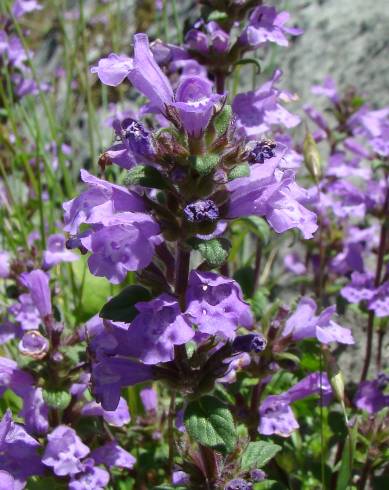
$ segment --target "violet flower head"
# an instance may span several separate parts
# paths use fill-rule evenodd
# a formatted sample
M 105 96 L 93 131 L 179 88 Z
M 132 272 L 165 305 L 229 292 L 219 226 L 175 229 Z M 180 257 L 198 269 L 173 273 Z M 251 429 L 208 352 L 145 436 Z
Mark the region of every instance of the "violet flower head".
M 376 413 L 385 407 L 389 406 L 389 395 L 383 393 L 388 383 L 388 376 L 383 373 L 380 373 L 376 380 L 364 381 L 360 383 L 354 398 L 354 404 L 360 409 L 372 414 Z
M 248 158 L 248 162 L 252 164 L 258 163 L 262 164 L 268 159 L 275 157 L 275 151 L 277 144 L 273 141 L 264 139 L 256 144 L 249 154 Z
M 185 313 L 192 322 L 197 325 L 199 332 L 211 335 L 215 335 L 225 338 L 234 339 L 237 326 L 243 326 L 247 328 L 251 328 L 254 320 L 249 305 L 244 302 L 240 285 L 233 280 L 211 272 L 206 272 L 192 271 L 189 278 L 189 282 L 186 297 L 187 308 Z
M 159 226 L 148 214 L 127 212 L 115 215 L 111 218 L 103 219 L 99 228 L 89 236 L 81 239 L 83 246 L 92 253 L 88 260 L 89 269 L 93 275 L 105 277 L 114 284 L 118 284 L 124 280 L 128 271 L 140 270 L 149 264 L 154 256 L 155 246 L 159 241 Z
M 263 164 L 256 164 L 251 167 L 250 176 L 235 179 L 227 184 L 230 195 L 229 206 L 226 217 L 230 219 L 253 215 L 265 217 L 273 229 L 279 234 L 293 228 L 298 228 L 306 239 L 312 238 L 313 234 L 317 229 L 317 221 L 316 214 L 306 208 L 300 202 L 306 199 L 307 193 L 295 183 L 294 171 L 288 170 L 283 172 L 277 169 L 282 153 L 266 160 Z
M 83 468 L 81 460 L 89 454 L 90 450 L 81 440 L 73 429 L 64 425 L 57 426 L 47 437 L 48 441 L 41 461 L 47 466 L 51 467 L 56 476 L 70 476 L 81 472 Z
M 234 340 L 232 345 L 234 353 L 235 352 L 259 353 L 264 351 L 266 347 L 267 343 L 266 339 L 260 334 L 248 334 L 246 335 L 237 336 Z
M 60 234 L 53 234 L 48 237 L 47 242 L 47 248 L 44 252 L 43 257 L 43 268 L 47 270 L 56 265 L 63 262 L 72 262 L 78 260 L 79 256 L 69 250 L 67 250 L 65 246 L 66 240 L 64 236 Z
M 144 408 L 146 412 L 150 412 L 154 413 L 157 411 L 158 405 L 158 398 L 157 393 L 155 389 L 151 387 L 147 387 L 149 388 L 145 388 L 140 391 L 140 397 Z
M 48 351 L 49 347 L 49 342 L 39 331 L 35 330 L 30 330 L 25 332 L 18 346 L 20 352 L 24 355 L 30 356 L 34 359 L 41 359 L 45 357 Z
M 18 322 L 23 330 L 37 330 L 41 322 L 41 317 L 39 312 L 30 294 L 24 293 L 18 297 L 18 301 L 9 308 L 9 312 L 15 317 L 15 321 Z
M 127 403 L 124 398 L 120 397 L 119 403 L 116 409 L 112 411 L 105 411 L 101 405 L 93 401 L 87 403 L 82 407 L 81 412 L 81 416 L 94 416 L 92 417 L 101 416 L 109 424 L 116 427 L 122 427 L 130 422 L 131 419 Z
M 297 36 L 303 33 L 302 29 L 286 27 L 285 25 L 288 21 L 290 17 L 289 13 L 285 11 L 278 13 L 274 7 L 262 5 L 254 9 L 249 18 L 249 24 L 243 31 L 238 41 L 243 45 L 247 45 L 253 48 L 257 48 L 262 44 L 268 42 L 272 42 L 282 46 L 288 46 L 288 41 L 286 34 Z
M 41 10 L 43 5 L 39 4 L 36 0 L 15 0 L 12 6 L 12 13 L 15 18 L 19 18 L 26 14 L 31 12 L 35 10 Z
M 290 406 L 292 402 L 305 398 L 313 394 L 323 393 L 325 402 L 331 397 L 332 390 L 327 375 L 323 373 L 316 372 L 309 375 L 304 378 L 284 393 L 277 395 L 271 395 L 266 398 L 261 405 L 259 410 L 260 416 L 260 422 L 258 428 L 259 434 L 269 435 L 276 434 L 285 437 L 289 437 L 293 431 L 299 428 L 299 425 Z
M 182 125 L 189 136 L 198 137 L 205 131 L 213 114 L 215 105 L 221 101 L 223 96 L 212 93 L 212 83 L 206 79 L 198 76 L 184 77 L 177 89 L 175 97 L 175 101 L 173 105 L 178 111 Z
M 106 411 L 115 411 L 120 401 L 121 389 L 126 386 L 131 386 L 142 382 L 154 380 L 154 374 L 152 366 L 135 362 L 129 359 L 112 357 L 103 359 L 92 365 L 92 383 L 94 396 Z
M 284 337 L 291 335 L 294 340 L 300 340 L 306 338 L 312 338 L 316 337 L 321 343 L 327 344 L 335 341 L 344 344 L 354 344 L 354 340 L 350 329 L 347 329 L 336 324 L 331 318 L 335 312 L 335 306 L 326 308 L 320 315 L 315 316 L 317 308 L 316 304 L 311 298 L 303 297 L 298 304 L 295 312 L 289 318 L 286 322 L 282 335 Z
M 184 215 L 187 220 L 192 223 L 211 222 L 217 220 L 219 216 L 219 211 L 215 203 L 212 200 L 209 199 L 205 200 L 199 200 L 195 202 L 188 204 L 184 209 Z
M 237 128 L 241 134 L 251 139 L 256 138 L 270 130 L 272 126 L 284 126 L 289 129 L 298 125 L 302 121 L 299 117 L 286 110 L 281 104 L 281 102 L 287 102 L 295 99 L 295 96 L 279 89 L 274 86 L 280 79 L 282 75 L 282 70 L 275 70 L 271 79 L 255 91 L 251 91 L 238 94 L 233 100 L 232 105 L 233 111 L 237 118 Z
M 94 460 L 96 464 L 103 464 L 110 468 L 121 468 L 132 469 L 136 462 L 136 458 L 119 446 L 119 444 L 115 441 L 111 441 L 96 449 L 91 453 L 91 456 Z
M 29 477 L 35 475 L 42 475 L 44 469 L 41 463 L 39 455 L 37 451 L 39 447 L 39 443 L 25 431 L 23 427 L 13 422 L 11 411 L 8 409 L 5 413 L 0 423 L 0 468 L 1 472 L 0 481 L 11 481 L 14 485 L 15 490 L 20 490 L 25 487 L 26 482 Z M 7 489 L 13 487 L 1 487 Z
M 134 153 L 135 157 L 148 159 L 155 155 L 155 151 L 152 145 L 151 136 L 145 129 L 143 125 L 139 122 L 130 118 L 126 118 L 121 124 L 122 129 L 124 133 L 124 138 L 128 143 L 129 149 Z
M 183 471 L 177 470 L 178 471 L 173 471 L 172 476 L 172 485 L 175 486 L 185 485 L 189 483 L 190 482 L 190 478 L 189 474 Z
M 253 490 L 253 484 L 241 478 L 237 478 L 232 480 L 231 480 L 225 485 L 224 490 Z
M 82 471 L 72 476 L 72 477 L 69 483 L 69 490 L 87 490 L 91 489 L 96 490 L 103 490 L 107 487 L 110 477 L 109 473 L 104 469 L 95 466 L 93 459 L 87 458 L 83 463 Z
M 111 217 L 116 214 L 124 211 L 135 212 L 144 211 L 145 206 L 141 197 L 133 192 L 129 191 L 125 188 L 95 177 L 85 170 L 80 171 L 82 181 L 86 183 L 89 188 L 79 196 L 63 204 L 65 215 L 65 231 L 75 234 L 81 224 L 100 224 L 104 218 Z
M 37 269 L 32 271 L 28 273 L 23 273 L 21 276 L 21 281 L 28 289 L 32 299 L 42 318 L 43 319 L 52 314 L 51 295 L 49 284 L 49 278 L 47 274 L 41 270 Z
M 262 403 L 260 407 L 260 422 L 258 428 L 258 433 L 265 435 L 271 435 L 275 434 L 284 437 L 289 437 L 293 431 L 299 428 L 299 425 L 290 406 L 290 401 L 289 397 L 280 395 L 274 395 L 266 398 Z
M 91 68 L 91 73 L 97 73 L 98 77 L 103 84 L 111 86 L 117 86 L 124 81 L 130 72 L 134 68 L 134 64 L 132 59 L 124 55 L 118 55 L 111 53 L 108 57 L 99 60 L 98 65 Z
M 180 307 L 176 299 L 166 294 L 163 294 L 148 302 L 141 302 L 136 304 L 139 313 L 132 322 L 128 330 L 129 342 L 139 347 L 139 359 L 146 364 L 156 364 L 173 360 L 174 356 L 174 346 L 184 344 L 193 338 L 194 332 L 183 314 L 181 314 Z

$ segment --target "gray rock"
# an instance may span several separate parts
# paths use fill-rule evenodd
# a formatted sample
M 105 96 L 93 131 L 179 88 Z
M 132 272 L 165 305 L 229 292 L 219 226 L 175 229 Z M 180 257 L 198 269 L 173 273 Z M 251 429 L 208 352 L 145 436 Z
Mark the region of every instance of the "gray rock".
M 304 102 L 314 100 L 309 88 L 314 84 L 322 82 L 326 75 L 331 75 L 342 88 L 353 84 L 370 102 L 381 106 L 389 103 L 389 0 L 316 0 L 312 1 L 295 0 L 293 1 L 278 1 L 279 6 L 287 9 L 291 14 L 293 23 L 304 29 L 304 35 L 293 40 L 289 48 L 278 50 L 277 62 L 284 70 L 284 84 L 290 89 L 296 91 Z

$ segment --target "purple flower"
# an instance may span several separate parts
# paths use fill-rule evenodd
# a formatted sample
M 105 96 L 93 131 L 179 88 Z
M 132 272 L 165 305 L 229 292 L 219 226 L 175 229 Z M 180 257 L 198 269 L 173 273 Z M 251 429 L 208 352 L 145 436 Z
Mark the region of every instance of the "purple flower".
M 286 269 L 296 275 L 302 275 L 306 273 L 306 267 L 302 261 L 297 253 L 289 253 L 291 254 L 287 254 L 284 258 L 284 265 Z
M 125 188 L 95 177 L 82 168 L 81 173 L 81 178 L 89 187 L 89 189 L 76 198 L 64 203 L 63 207 L 65 211 L 65 231 L 75 234 L 82 223 L 92 224 L 100 224 L 103 218 L 110 217 L 117 213 L 128 211 L 134 212 L 143 211 L 145 207 L 141 197 Z
M 253 488 L 253 484 L 241 478 L 237 478 L 232 480 L 231 480 L 225 485 L 224 490 L 252 490 Z
M 6 471 L 2 470 L 0 470 L 0 488 L 2 488 L 8 490 L 17 490 L 17 485 L 12 475 Z
M 178 87 L 175 95 L 168 79 L 156 62 L 150 48 L 147 35 L 143 33 L 134 35 L 134 59 L 123 57 L 111 54 L 108 58 L 100 60 L 97 67 L 92 68 L 92 72 L 96 72 L 102 82 L 111 85 L 118 85 L 127 76 L 135 88 L 149 99 L 153 108 L 165 115 L 169 112 L 168 108 L 173 107 L 178 112 L 182 125 L 190 136 L 199 137 L 208 125 L 216 104 L 221 100 L 223 96 L 212 93 L 212 84 L 206 79 L 199 76 L 184 76 Z
M 23 336 L 18 346 L 20 351 L 22 354 L 30 356 L 35 359 L 41 359 L 45 357 L 48 351 L 49 347 L 49 342 L 39 331 L 35 330 L 28 330 Z
M 122 387 L 135 385 L 135 384 L 147 381 L 151 381 L 154 377 L 152 366 L 145 365 L 128 359 L 111 357 L 113 358 L 105 358 L 92 365 L 92 377 L 93 393 L 97 402 L 101 403 L 102 407 L 107 411 L 115 411 L 120 401 L 120 396 Z
M 81 413 L 84 416 L 99 416 L 103 417 L 105 421 L 109 424 L 117 427 L 121 427 L 129 423 L 131 419 L 127 403 L 124 398 L 120 397 L 119 403 L 117 407 L 114 411 L 107 411 L 103 409 L 101 405 L 93 401 L 85 404 L 82 408 Z
M 251 361 L 250 355 L 246 352 L 241 352 L 243 353 L 236 354 L 230 358 L 226 359 L 223 363 L 229 363 L 228 369 L 226 373 L 223 377 L 216 379 L 220 383 L 224 383 L 231 384 L 236 382 L 237 378 L 237 372 L 241 370 L 250 365 Z
M 60 234 L 53 234 L 48 237 L 47 242 L 47 248 L 44 252 L 43 257 L 43 268 L 47 270 L 56 265 L 62 262 L 71 262 L 75 261 L 79 259 L 78 255 L 70 251 L 65 248 L 65 243 L 66 241 L 64 236 Z
M 172 485 L 175 486 L 185 485 L 189 483 L 190 481 L 190 476 L 186 472 L 177 470 L 179 471 L 173 471 L 172 476 Z
M 111 86 L 117 86 L 124 81 L 124 79 L 129 75 L 130 71 L 134 69 L 134 65 L 133 60 L 125 55 L 118 55 L 111 53 L 108 58 L 104 58 L 99 61 L 97 66 L 91 68 L 91 73 L 97 73 L 98 76 L 102 83 Z
M 376 289 L 373 296 L 368 303 L 368 309 L 374 311 L 375 315 L 381 318 L 389 316 L 389 280 L 380 286 Z
M 18 396 L 23 397 L 27 395 L 31 388 L 33 384 L 34 380 L 30 374 L 18 368 L 17 363 L 13 360 L 4 357 L 0 357 L 0 397 L 6 389 L 10 389 L 15 392 Z
M 291 335 L 294 340 L 298 340 L 315 337 L 322 343 L 327 344 L 334 341 L 345 344 L 353 344 L 354 340 L 350 330 L 340 326 L 330 319 L 336 311 L 335 305 L 325 309 L 319 316 L 315 316 L 317 308 L 316 304 L 311 298 L 303 297 L 298 304 L 295 312 L 289 318 L 286 322 L 282 335 L 284 337 Z
M 255 469 L 250 471 L 250 477 L 253 481 L 258 482 L 265 480 L 267 475 L 266 474 L 263 470 L 259 469 Z
M 13 422 L 11 411 L 8 409 L 5 413 L 0 423 L 0 467 L 1 473 L 0 484 L 2 481 L 13 481 L 8 475 L 12 476 L 15 490 L 20 490 L 25 487 L 26 481 L 30 476 L 37 475 L 42 475 L 43 469 L 38 452 L 39 443 L 27 433 L 23 427 Z M 0 487 L 8 490 L 13 487 Z
M 229 47 L 229 36 L 215 21 L 210 21 L 204 26 L 207 33 L 202 32 L 199 28 L 200 27 L 197 22 L 194 27 L 187 32 L 185 39 L 185 43 L 190 50 L 197 51 L 203 54 L 213 53 L 218 55 L 226 53 Z
M 389 405 L 389 395 L 384 395 L 383 390 L 388 382 L 388 377 L 381 372 L 377 379 L 369 381 L 364 381 L 360 383 L 354 398 L 354 403 L 359 409 L 367 411 L 369 414 L 373 414 L 379 411 L 383 408 Z
M 315 372 L 308 375 L 290 388 L 285 394 L 290 398 L 290 403 L 307 397 L 313 394 L 322 394 L 324 403 L 328 402 L 330 397 L 332 396 L 332 389 L 330 384 L 326 373 Z
M 198 76 L 193 76 L 189 77 L 184 77 L 181 82 L 176 91 L 175 101 L 173 105 L 178 111 L 182 125 L 189 136 L 198 137 L 206 130 L 214 110 L 215 105 L 221 101 L 222 96 L 217 94 L 212 94 L 212 83 L 206 79 Z
M 305 238 L 311 238 L 317 229 L 316 215 L 304 207 L 299 201 L 306 199 L 307 193 L 295 184 L 293 171 L 287 170 L 283 172 L 276 169 L 281 156 L 280 154 L 267 160 L 262 164 L 256 164 L 251 167 L 250 176 L 238 178 L 228 183 L 227 187 L 230 192 L 230 202 L 227 217 L 231 219 L 253 215 L 265 217 L 274 230 L 278 233 L 282 233 L 292 228 L 298 228 Z
M 271 126 L 281 125 L 287 128 L 292 128 L 298 125 L 301 121 L 299 117 L 288 112 L 279 102 L 293 100 L 293 96 L 276 88 L 275 83 L 280 80 L 282 74 L 281 70 L 276 70 L 270 80 L 257 90 L 239 94 L 233 99 L 232 106 L 234 112 L 237 118 L 237 127 L 242 134 L 250 138 L 255 138 L 270 130 Z
M 290 406 L 292 402 L 305 398 L 313 394 L 318 394 L 322 391 L 325 399 L 328 399 L 332 391 L 326 374 L 317 372 L 307 376 L 287 391 L 279 395 L 271 395 L 266 398 L 260 406 L 260 420 L 258 428 L 259 433 L 265 435 L 277 434 L 283 437 L 289 437 L 293 431 L 299 428 L 299 425 Z
M 191 271 L 186 297 L 187 308 L 185 313 L 193 323 L 197 325 L 199 332 L 211 335 L 215 335 L 225 338 L 234 338 L 236 329 L 240 326 L 250 328 L 253 324 L 253 317 L 249 305 L 243 301 L 243 295 L 239 284 L 233 280 L 211 272 L 207 272 Z
M 219 210 L 215 204 L 212 200 L 206 199 L 208 200 L 199 200 L 195 202 L 188 204 L 184 209 L 184 215 L 187 220 L 193 223 L 197 223 L 213 221 L 217 220 L 219 216 Z
M 234 340 L 232 345 L 234 352 L 245 352 L 250 353 L 252 352 L 259 353 L 265 350 L 267 343 L 266 339 L 260 334 L 248 334 L 246 335 L 237 336 Z
M 83 466 L 80 460 L 89 454 L 90 450 L 81 440 L 73 429 L 64 425 L 61 425 L 57 427 L 47 436 L 48 442 L 41 461 L 47 466 L 52 467 L 54 474 L 58 476 L 63 476 L 74 475 L 81 472 L 83 470 Z
M 46 273 L 39 269 L 32 271 L 28 273 L 23 273 L 20 278 L 25 287 L 27 287 L 34 303 L 42 318 L 44 319 L 52 314 L 51 295 L 49 284 L 49 278 Z
M 364 300 L 370 300 L 374 295 L 374 283 L 373 276 L 369 273 L 361 273 L 356 271 L 351 274 L 351 282 L 346 286 L 341 289 L 340 294 L 351 303 L 358 303 Z
M 239 39 L 240 43 L 243 45 L 248 45 L 252 48 L 256 48 L 266 42 L 272 42 L 282 46 L 288 46 L 288 40 L 285 34 L 295 35 L 293 36 L 301 35 L 303 31 L 297 28 L 289 28 L 284 25 L 288 21 L 290 17 L 289 13 L 285 11 L 278 13 L 274 7 L 270 6 L 260 6 L 253 10 L 249 18 L 249 24 L 243 31 Z
M 88 459 L 84 461 L 82 471 L 72 476 L 72 477 L 69 483 L 69 490 L 104 490 L 109 482 L 110 477 L 109 473 L 105 470 L 94 465 L 93 459 Z
M 275 434 L 284 437 L 289 437 L 293 431 L 299 428 L 299 425 L 290 406 L 290 401 L 287 396 L 277 395 L 273 395 L 266 398 L 260 407 L 260 422 L 258 428 L 259 433 L 265 435 L 271 435 Z
M 136 459 L 128 452 L 118 445 L 117 441 L 111 441 L 96 449 L 91 453 L 91 456 L 97 464 L 103 464 L 110 468 L 116 467 L 117 468 L 121 468 L 132 469 L 136 462 Z
M 256 143 L 254 147 L 250 152 L 248 158 L 248 162 L 252 164 L 256 164 L 257 163 L 262 164 L 268 159 L 272 158 L 276 156 L 275 150 L 277 146 L 276 142 L 269 140 L 264 139 L 261 141 Z
M 154 412 L 154 414 L 157 410 L 158 404 L 158 400 L 157 393 L 155 389 L 151 387 L 147 387 L 149 388 L 145 388 L 140 391 L 140 397 L 144 408 L 146 412 Z
M 5 251 L 0 251 L 0 278 L 4 279 L 8 277 L 10 273 L 10 258 L 11 258 L 9 253 Z
M 170 105 L 173 99 L 173 91 L 169 81 L 157 64 L 150 49 L 147 35 L 142 33 L 134 35 L 134 68 L 128 75 L 129 79 L 136 89 L 150 99 L 151 103 L 160 109 L 164 114 L 166 105 Z
M 15 317 L 15 319 L 20 325 L 23 330 L 37 330 L 41 322 L 41 317 L 39 312 L 30 294 L 25 293 L 18 296 L 18 301 L 9 308 L 9 312 Z
M 46 434 L 49 428 L 49 423 L 48 418 L 49 412 L 48 407 L 44 401 L 43 397 L 42 388 L 32 386 L 23 396 L 23 407 L 19 415 L 24 418 L 25 425 L 29 433 L 37 434 L 41 435 Z
M 159 226 L 151 217 L 144 213 L 136 213 L 126 212 L 117 214 L 109 218 L 102 218 L 101 222 L 102 226 L 98 227 L 88 236 L 81 239 L 83 246 L 92 253 L 88 260 L 89 269 L 93 275 L 105 277 L 114 284 L 118 284 L 124 280 L 128 271 L 140 270 L 149 264 L 154 256 L 155 246 L 160 240 L 158 236 L 160 231 Z
M 128 329 L 129 341 L 133 344 L 138 346 L 139 350 L 139 359 L 146 364 L 155 364 L 170 361 L 174 359 L 174 346 L 184 344 L 193 338 L 194 332 L 185 317 L 181 314 L 180 307 L 176 299 L 166 294 L 163 294 L 148 302 L 141 302 L 136 304 L 139 313 L 135 318 Z
M 17 18 L 21 17 L 27 13 L 29 13 L 35 10 L 41 10 L 42 6 L 35 0 L 15 0 L 12 7 L 12 13 L 15 18 Z
M 334 104 L 338 103 L 340 99 L 337 90 L 335 81 L 330 77 L 326 77 L 322 85 L 314 85 L 311 90 L 313 94 L 318 95 L 322 95 L 328 97 Z

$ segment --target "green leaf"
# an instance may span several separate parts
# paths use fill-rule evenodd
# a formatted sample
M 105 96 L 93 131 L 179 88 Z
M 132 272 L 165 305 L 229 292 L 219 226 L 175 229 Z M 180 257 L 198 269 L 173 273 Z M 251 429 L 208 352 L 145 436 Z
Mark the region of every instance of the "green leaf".
M 73 271 L 77 290 L 77 294 L 79 298 L 79 304 L 76 311 L 77 319 L 80 323 L 87 320 L 99 312 L 106 301 L 108 296 L 112 295 L 112 286 L 105 278 L 93 276 L 89 271 L 87 264 L 87 257 L 83 256 L 78 260 L 70 264 Z
M 238 60 L 235 64 L 235 66 L 242 65 L 250 64 L 254 64 L 257 68 L 257 74 L 260 74 L 261 72 L 261 66 L 260 61 L 254 58 L 243 58 L 245 59 Z
M 114 297 L 104 305 L 100 313 L 100 317 L 114 321 L 127 322 L 131 322 L 139 312 L 135 307 L 135 304 L 142 301 L 148 301 L 152 298 L 150 292 L 144 287 L 137 285 L 130 285 L 123 289 L 118 295 Z
M 202 176 L 208 175 L 208 174 L 212 172 L 215 167 L 216 167 L 219 161 L 219 156 L 215 154 L 208 154 L 201 156 L 197 156 L 194 163 L 194 169 Z
M 138 165 L 128 171 L 126 178 L 126 185 L 140 185 L 144 187 L 154 188 L 159 189 L 164 189 L 168 187 L 168 183 L 161 173 L 154 167 L 146 165 Z
M 278 445 L 271 442 L 261 441 L 256 442 L 250 442 L 242 455 L 241 464 L 241 469 L 247 471 L 252 469 L 261 468 L 267 464 L 282 448 Z
M 228 175 L 228 178 L 230 181 L 236 179 L 236 178 L 245 177 L 250 175 L 250 168 L 248 164 L 247 163 L 243 163 L 243 164 L 238 165 L 232 169 Z
M 69 404 L 71 400 L 71 396 L 69 392 L 64 390 L 53 390 L 43 389 L 43 398 L 47 405 L 53 408 L 62 410 L 66 409 Z
M 231 412 L 228 409 L 221 401 L 214 397 L 207 395 L 198 400 L 190 402 L 185 411 L 184 422 L 189 435 L 192 439 L 205 446 L 213 448 L 223 453 L 227 453 L 232 452 L 235 448 L 237 440 L 236 430 Z
M 223 238 L 216 239 L 204 241 L 200 241 L 195 247 L 200 253 L 205 260 L 213 267 L 217 267 L 223 264 L 226 260 L 228 256 L 230 248 L 230 243 L 227 239 Z
M 286 487 L 280 483 L 274 480 L 264 480 L 264 481 L 254 484 L 254 490 L 286 490 Z
M 238 282 L 242 289 L 244 296 L 250 298 L 254 293 L 255 286 L 254 281 L 255 277 L 255 273 L 253 268 L 249 266 L 245 266 L 240 268 L 234 273 L 233 278 Z
M 232 116 L 232 109 L 231 105 L 225 104 L 222 110 L 217 114 L 213 120 L 213 123 L 217 133 L 220 135 L 224 134 L 227 130 L 229 126 Z
M 270 230 L 269 226 L 266 221 L 262 218 L 255 216 L 250 216 L 248 217 L 239 219 L 238 222 L 244 223 L 248 229 L 258 237 L 261 241 L 263 245 L 267 245 L 270 240 Z
M 344 446 L 340 468 L 338 474 L 336 486 L 336 490 L 346 490 L 349 486 L 350 480 L 353 474 L 353 464 L 355 455 L 355 451 L 358 433 L 358 422 L 356 422 L 353 427 L 349 430 L 349 434 L 347 438 Z

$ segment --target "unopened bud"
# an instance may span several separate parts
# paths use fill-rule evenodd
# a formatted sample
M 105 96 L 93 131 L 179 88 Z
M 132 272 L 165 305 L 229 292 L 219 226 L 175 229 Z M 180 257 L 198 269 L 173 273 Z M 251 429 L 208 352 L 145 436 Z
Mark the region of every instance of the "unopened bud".
M 322 168 L 320 154 L 316 143 L 311 133 L 307 130 L 305 138 L 303 147 L 304 151 L 304 159 L 305 165 L 311 175 L 317 184 L 322 176 Z

